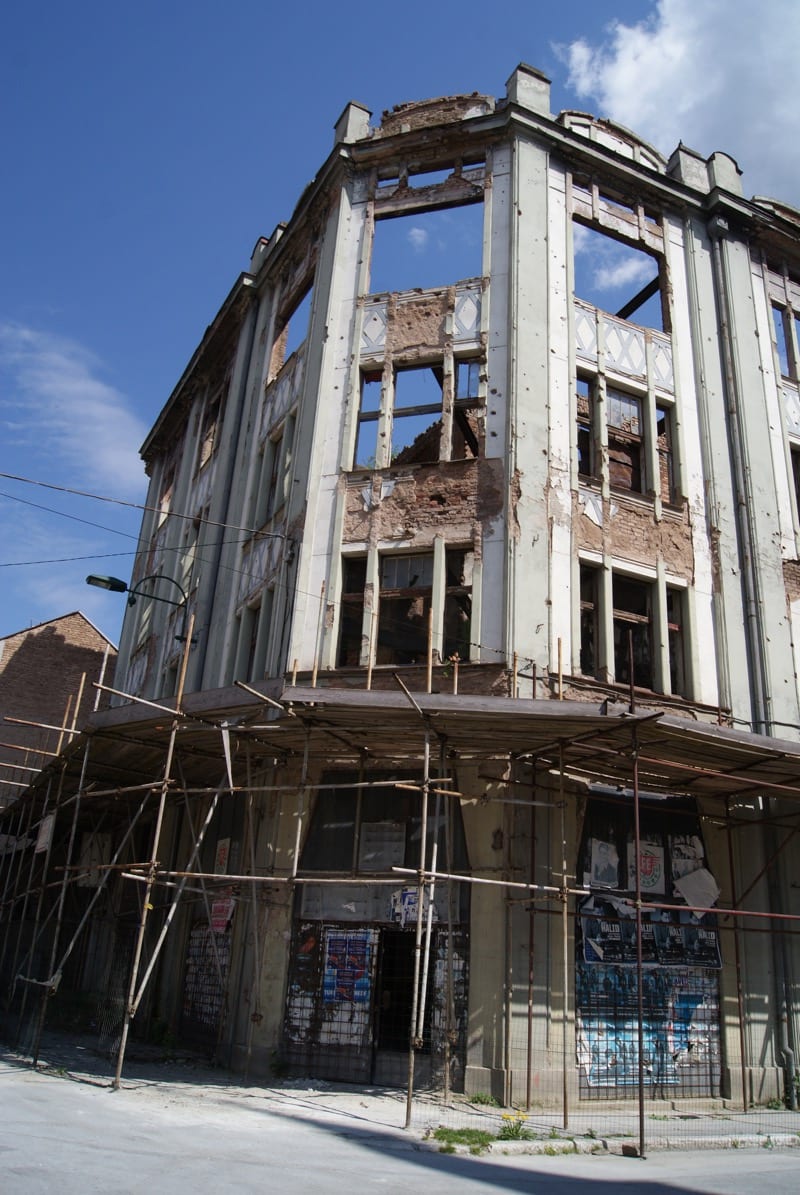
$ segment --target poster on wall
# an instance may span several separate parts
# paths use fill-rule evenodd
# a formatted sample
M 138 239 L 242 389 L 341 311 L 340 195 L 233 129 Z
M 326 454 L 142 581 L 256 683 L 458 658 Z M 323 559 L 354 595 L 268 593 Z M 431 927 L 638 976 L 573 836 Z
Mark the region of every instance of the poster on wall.
M 596 887 L 618 888 L 619 884 L 619 858 L 617 850 L 613 843 L 594 837 L 591 841 L 590 856 L 590 872 L 588 876 L 584 876 L 584 883 Z
M 720 1082 L 719 1002 L 717 977 L 691 967 L 646 973 L 642 1043 L 642 1060 L 645 1083 L 655 1089 L 663 1086 L 688 1088 L 693 1094 L 712 1094 Z M 639 1042 L 635 974 L 620 967 L 585 967 L 579 964 L 578 985 L 577 1056 L 582 1082 L 590 1088 L 636 1086 L 639 1076 Z
M 685 966 L 721 968 L 721 961 L 718 927 L 715 914 L 708 913 L 699 918 L 688 909 L 677 913 L 644 909 L 642 915 L 642 961 L 644 965 Z M 585 964 L 637 964 L 636 923 L 634 906 L 630 900 L 595 894 L 581 901 L 579 910 L 582 945 L 579 957 Z
M 370 931 L 344 932 L 328 931 L 326 938 L 323 983 L 323 1003 L 327 1004 L 345 1001 L 356 1004 L 368 1003 L 370 996 Z
M 660 839 L 641 838 L 640 842 L 639 861 L 639 875 L 642 895 L 664 895 L 666 890 L 665 883 L 665 870 L 664 847 Z M 629 841 L 627 845 L 627 869 L 628 873 L 627 888 L 634 892 L 636 888 L 636 857 L 635 842 Z

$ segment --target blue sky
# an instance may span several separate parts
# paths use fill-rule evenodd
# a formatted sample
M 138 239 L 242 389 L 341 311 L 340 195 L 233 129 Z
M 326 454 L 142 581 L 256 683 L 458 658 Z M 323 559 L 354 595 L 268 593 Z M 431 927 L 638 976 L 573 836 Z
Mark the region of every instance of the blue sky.
M 705 154 L 724 148 L 743 167 L 745 194 L 773 194 L 800 207 L 796 108 L 790 101 L 800 29 L 797 0 L 701 0 L 552 4 L 530 2 L 489 6 L 469 0 L 456 5 L 336 6 L 316 1 L 281 7 L 245 0 L 141 0 L 135 7 L 93 0 L 43 0 L 39 4 L 8 6 L 0 40 L 0 109 L 4 114 L 0 238 L 0 472 L 115 500 L 100 502 L 0 476 L 0 636 L 79 608 L 116 642 L 124 610 L 123 598 L 85 587 L 88 571 L 130 576 L 139 513 L 127 504 L 143 501 L 146 483 L 137 449 L 258 238 L 289 218 L 299 194 L 332 148 L 334 121 L 351 98 L 369 106 L 377 122 L 382 110 L 404 101 L 471 90 L 503 96 L 507 78 L 520 60 L 537 66 L 553 79 L 552 109 L 578 108 L 619 119 L 668 154 L 680 139 Z

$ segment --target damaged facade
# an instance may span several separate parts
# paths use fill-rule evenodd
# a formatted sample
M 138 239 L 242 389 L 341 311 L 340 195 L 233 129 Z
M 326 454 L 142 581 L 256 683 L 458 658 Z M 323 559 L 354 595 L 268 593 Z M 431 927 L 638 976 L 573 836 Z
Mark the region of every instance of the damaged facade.
M 213 1044 L 234 1065 L 265 1073 L 271 1064 L 322 1077 L 404 1084 L 411 1050 L 417 1081 L 527 1101 L 630 1097 L 643 1078 L 661 1094 L 762 1100 L 783 1093 L 800 1028 L 798 939 L 735 914 L 691 908 L 797 915 L 799 789 L 785 760 L 800 756 L 796 645 L 800 612 L 800 349 L 800 214 L 773 201 L 744 199 L 737 165 L 722 152 L 705 160 L 681 144 L 668 161 L 626 129 L 578 112 L 550 113 L 548 80 L 520 65 L 501 100 L 477 94 L 401 105 L 372 127 L 368 110 L 350 103 L 336 125 L 335 146 L 287 223 L 259 242 L 143 446 L 150 485 L 111 709 L 95 717 L 86 737 L 87 768 L 121 826 L 134 807 L 112 790 L 165 786 L 164 824 L 147 807 L 100 904 L 105 920 L 85 973 L 73 957 L 72 986 L 95 995 L 132 953 L 137 924 L 152 952 L 175 884 L 188 882 L 134 1023 Z M 604 309 L 610 273 L 632 280 L 625 301 Z M 159 898 L 146 926 L 144 883 Z

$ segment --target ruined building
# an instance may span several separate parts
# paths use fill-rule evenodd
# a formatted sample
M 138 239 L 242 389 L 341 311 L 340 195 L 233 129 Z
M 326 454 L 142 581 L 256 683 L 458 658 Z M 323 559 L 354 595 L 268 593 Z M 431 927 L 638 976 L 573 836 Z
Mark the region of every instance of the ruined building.
M 68 855 L 72 818 L 86 834 L 103 818 L 105 862 L 64 895 L 65 922 L 78 927 L 91 898 L 97 903 L 62 973 L 74 991 L 137 1031 L 208 1044 L 235 1067 L 398 1084 L 414 1082 L 531 1103 L 651 1094 L 767 1101 L 791 1087 L 800 1019 L 798 938 L 800 695 L 798 687 L 800 408 L 800 213 L 773 200 L 744 199 L 738 165 L 722 152 L 705 159 L 681 144 L 668 160 L 626 128 L 574 111 L 551 114 L 548 80 L 520 65 L 501 99 L 475 94 L 402 104 L 374 124 L 363 106 L 351 102 L 336 123 L 334 147 L 287 222 L 259 240 L 142 447 L 151 485 L 123 631 L 112 708 L 95 716 L 79 746 L 30 790 L 31 821 L 54 808 L 63 834 L 22 867 L 6 955 L 46 983 L 69 940 L 54 945 L 20 895 Z

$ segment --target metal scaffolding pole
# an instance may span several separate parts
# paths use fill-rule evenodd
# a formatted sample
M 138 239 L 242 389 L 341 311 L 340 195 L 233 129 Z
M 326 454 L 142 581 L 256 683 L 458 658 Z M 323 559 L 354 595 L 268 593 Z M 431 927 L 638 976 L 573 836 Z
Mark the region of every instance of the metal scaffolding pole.
M 130 1023 L 135 1013 L 135 998 L 139 969 L 151 903 L 152 892 L 157 872 L 159 844 L 167 797 L 170 790 L 173 757 L 180 720 L 179 711 L 182 703 L 185 680 L 194 627 L 194 613 L 190 615 L 185 641 L 176 697 L 176 709 L 172 720 L 154 830 L 150 862 L 132 963 L 128 995 L 119 1046 L 113 1088 L 119 1090 Z

